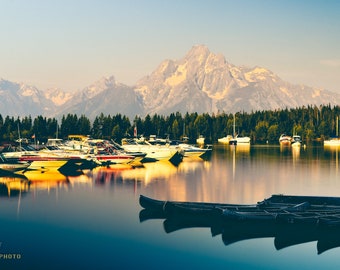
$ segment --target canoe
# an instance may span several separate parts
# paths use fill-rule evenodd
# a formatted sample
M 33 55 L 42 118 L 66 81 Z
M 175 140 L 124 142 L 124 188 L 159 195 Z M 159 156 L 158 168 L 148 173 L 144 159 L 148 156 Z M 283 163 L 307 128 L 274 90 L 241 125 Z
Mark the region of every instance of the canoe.
M 149 197 L 142 195 L 140 195 L 139 202 L 142 207 L 146 209 L 163 210 L 165 210 L 165 205 L 168 204 L 179 205 L 185 207 L 203 208 L 210 209 L 229 207 L 243 207 L 247 206 L 251 207 L 255 207 L 258 205 L 254 204 L 250 205 L 232 204 L 217 203 L 199 202 L 194 202 L 168 201 L 153 199 Z
M 269 198 L 255 204 L 247 205 L 195 202 L 165 201 L 157 200 L 140 195 L 140 204 L 143 208 L 140 212 L 140 222 L 152 219 L 164 219 L 163 226 L 165 233 L 171 233 L 182 229 L 201 228 L 205 228 L 210 229 L 212 237 L 217 235 L 221 235 L 223 243 L 229 245 L 239 241 L 250 239 L 273 237 L 275 248 L 278 250 L 299 244 L 316 241 L 318 255 L 333 248 L 340 247 L 340 199 L 336 197 L 302 196 L 273 195 Z
M 299 196 L 273 195 L 269 198 L 255 204 L 250 205 L 196 202 L 166 201 L 154 199 L 141 195 L 139 201 L 141 206 L 146 209 L 152 210 L 158 212 L 160 216 L 168 217 L 172 215 L 180 215 L 203 216 L 207 218 L 217 216 L 226 220 L 230 220 L 247 221 L 252 220 L 287 223 L 302 223 L 320 226 L 340 226 L 340 198 L 334 197 Z

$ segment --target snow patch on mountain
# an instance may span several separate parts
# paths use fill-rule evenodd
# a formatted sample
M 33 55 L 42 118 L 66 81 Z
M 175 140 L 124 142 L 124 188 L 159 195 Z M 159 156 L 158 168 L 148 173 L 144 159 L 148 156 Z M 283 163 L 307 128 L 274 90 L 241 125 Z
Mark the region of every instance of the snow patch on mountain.
M 140 79 L 135 86 L 128 86 L 117 82 L 113 76 L 103 77 L 82 90 L 72 93 L 65 92 L 60 89 L 50 89 L 42 91 L 33 86 L 0 79 L 0 115 L 45 115 L 51 117 L 65 115 L 69 113 L 88 116 L 92 119 L 102 113 L 112 115 L 118 113 L 125 115 L 132 119 L 137 115 L 140 116 L 151 115 L 156 113 L 166 115 L 175 112 L 217 113 L 222 112 L 232 113 L 242 111 L 270 110 L 303 106 L 327 104 L 335 105 L 340 104 L 340 95 L 333 92 L 302 85 L 294 85 L 284 81 L 271 71 L 263 67 L 236 66 L 228 62 L 222 54 L 215 54 L 210 52 L 207 46 L 197 45 L 192 47 L 183 58 L 176 60 L 164 60 L 154 71 Z

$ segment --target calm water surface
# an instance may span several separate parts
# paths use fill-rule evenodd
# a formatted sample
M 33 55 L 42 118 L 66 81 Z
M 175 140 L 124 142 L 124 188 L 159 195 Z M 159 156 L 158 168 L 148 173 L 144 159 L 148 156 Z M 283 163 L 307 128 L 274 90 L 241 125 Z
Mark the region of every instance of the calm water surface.
M 339 155 L 337 149 L 325 149 L 321 147 L 309 147 L 296 151 L 289 148 L 281 149 L 277 146 L 253 146 L 247 148 L 216 145 L 209 161 L 185 159 L 178 167 L 162 162 L 145 164 L 144 168 L 127 169 L 122 167 L 109 169 L 99 168 L 77 177 L 67 177 L 50 172 L 26 174 L 28 181 L 18 178 L 0 178 L 0 227 L 0 269 L 137 269 L 218 269 L 317 269 L 339 269 L 340 263 L 339 234 L 333 235 L 324 244 L 295 232 L 288 233 L 276 238 L 269 234 L 246 234 L 241 230 L 229 229 L 222 233 L 214 233 L 212 228 L 198 227 L 171 230 L 171 226 L 161 219 L 140 220 L 139 216 L 142 209 L 138 202 L 139 195 L 143 194 L 157 199 L 237 203 L 255 203 L 274 194 L 286 194 L 340 196 Z

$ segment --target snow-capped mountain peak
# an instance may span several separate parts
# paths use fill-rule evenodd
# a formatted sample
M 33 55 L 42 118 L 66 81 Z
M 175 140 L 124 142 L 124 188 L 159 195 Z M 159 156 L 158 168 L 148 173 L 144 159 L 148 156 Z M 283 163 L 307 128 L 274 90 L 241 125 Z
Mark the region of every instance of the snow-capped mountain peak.
M 127 86 L 116 81 L 114 76 L 103 77 L 82 90 L 75 93 L 68 93 L 58 89 L 49 89 L 45 91 L 41 91 L 35 87 L 0 79 L 0 114 L 9 115 L 37 115 L 58 116 L 69 113 L 84 114 L 93 118 L 101 113 L 112 114 L 118 113 L 126 115 L 132 119 L 137 115 L 141 116 L 154 113 L 166 115 L 175 112 L 185 113 L 189 112 L 206 113 L 247 111 L 266 110 L 313 105 L 329 104 L 335 105 L 340 103 L 340 95 L 332 92 L 301 85 L 294 85 L 284 81 L 271 71 L 263 67 L 257 67 L 236 66 L 228 62 L 222 54 L 215 54 L 209 51 L 208 47 L 203 45 L 194 45 L 183 58 L 176 60 L 165 60 L 150 74 L 140 79 L 134 87 Z

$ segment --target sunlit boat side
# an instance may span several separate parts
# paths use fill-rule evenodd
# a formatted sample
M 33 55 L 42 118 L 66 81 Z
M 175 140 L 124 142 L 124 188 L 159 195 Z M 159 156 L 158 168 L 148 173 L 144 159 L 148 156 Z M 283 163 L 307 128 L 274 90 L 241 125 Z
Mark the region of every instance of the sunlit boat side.
M 279 140 L 280 145 L 283 146 L 289 146 L 291 145 L 292 137 L 288 135 L 284 134 L 281 134 Z
M 125 151 L 130 152 L 142 152 L 146 153 L 145 159 L 149 159 L 154 161 L 165 160 L 166 160 L 174 162 L 180 162 L 183 156 L 183 154 L 180 148 L 178 147 L 172 147 L 169 145 L 153 145 L 149 143 L 146 141 L 141 141 L 137 142 L 136 140 L 132 139 L 123 139 L 122 142 L 122 147 Z
M 297 135 L 293 135 L 291 142 L 291 146 L 294 147 L 300 147 L 301 145 L 302 139 L 301 141 L 301 136 Z

